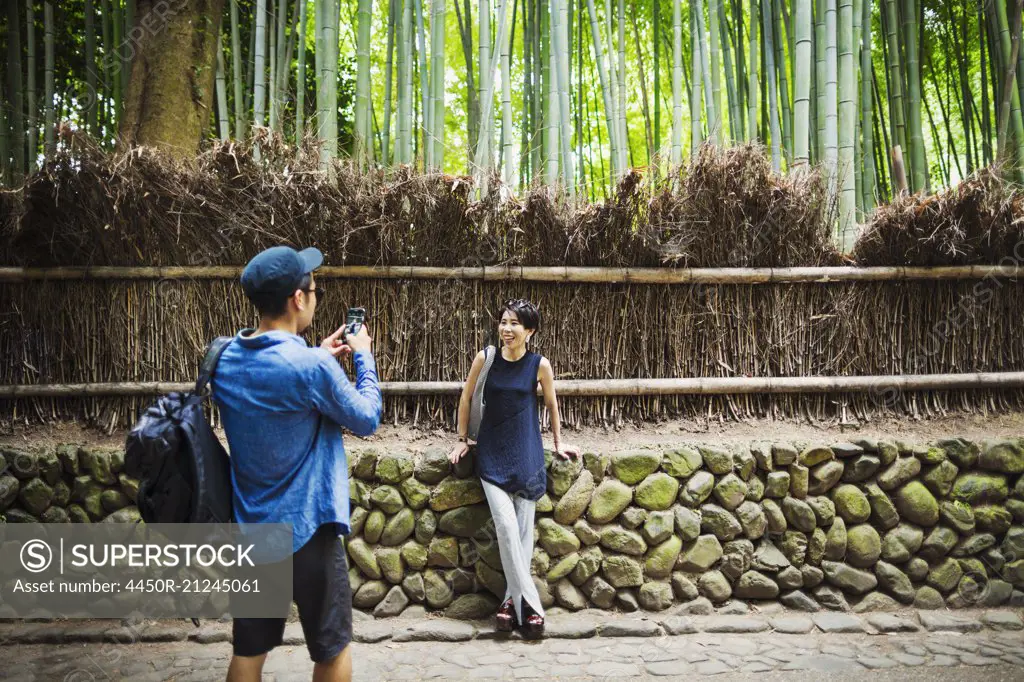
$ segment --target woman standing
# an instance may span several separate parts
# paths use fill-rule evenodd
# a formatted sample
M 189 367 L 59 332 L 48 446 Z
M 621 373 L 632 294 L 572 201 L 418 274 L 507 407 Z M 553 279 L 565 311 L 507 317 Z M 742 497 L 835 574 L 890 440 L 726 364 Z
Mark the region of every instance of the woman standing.
M 459 442 L 448 455 L 453 464 L 463 457 L 474 443 L 468 437 L 472 397 L 489 352 L 494 353 L 493 362 L 486 376 L 483 394 L 486 406 L 480 423 L 476 448 L 475 468 L 484 489 L 494 523 L 507 588 L 505 598 L 496 615 L 498 630 L 507 631 L 520 624 L 526 636 L 540 636 L 544 626 L 543 608 L 530 569 L 533 552 L 534 513 L 536 502 L 545 494 L 547 478 L 535 387 L 540 383 L 551 420 L 554 452 L 561 458 L 568 459 L 579 455 L 576 448 L 561 442 L 558 410 L 551 364 L 546 358 L 528 349 L 529 341 L 540 327 L 540 313 L 535 305 L 523 299 L 512 299 L 503 304 L 498 331 L 501 341 L 499 348 L 481 351 L 475 357 L 461 396 L 458 417 Z

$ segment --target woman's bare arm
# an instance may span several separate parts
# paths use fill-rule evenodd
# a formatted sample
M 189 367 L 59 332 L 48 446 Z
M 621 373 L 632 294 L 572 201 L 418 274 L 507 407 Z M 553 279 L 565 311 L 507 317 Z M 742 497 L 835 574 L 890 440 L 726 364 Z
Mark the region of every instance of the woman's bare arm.
M 555 452 L 563 456 L 579 455 L 577 448 L 561 443 L 560 424 L 560 418 L 555 390 L 553 369 L 548 359 L 542 356 L 538 372 L 538 379 L 543 391 L 545 405 L 549 412 Z

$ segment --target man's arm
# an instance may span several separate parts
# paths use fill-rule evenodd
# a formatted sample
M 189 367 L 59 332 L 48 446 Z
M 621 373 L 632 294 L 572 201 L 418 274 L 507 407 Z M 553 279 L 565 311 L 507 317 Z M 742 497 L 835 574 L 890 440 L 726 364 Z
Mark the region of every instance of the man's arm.
M 367 350 L 359 350 L 352 355 L 357 379 L 354 387 L 336 360 L 331 357 L 322 357 L 314 370 L 312 397 L 314 408 L 328 418 L 359 436 L 368 436 L 375 432 L 379 425 L 382 412 L 382 399 L 372 353 Z

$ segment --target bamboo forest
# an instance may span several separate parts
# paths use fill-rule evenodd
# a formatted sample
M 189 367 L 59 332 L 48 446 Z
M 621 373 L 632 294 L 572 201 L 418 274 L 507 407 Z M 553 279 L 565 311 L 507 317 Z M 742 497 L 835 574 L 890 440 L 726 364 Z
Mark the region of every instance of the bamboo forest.
M 836 236 L 849 242 L 855 225 L 898 192 L 935 192 L 993 164 L 1008 182 L 1024 182 L 1024 52 L 1020 48 L 1022 0 L 603 0 L 66 0 L 10 0 L 2 21 L 6 53 L 0 126 L 0 169 L 4 185 L 15 186 L 54 153 L 63 127 L 89 134 L 103 147 L 146 143 L 187 159 L 215 140 L 246 140 L 261 130 L 291 144 L 315 143 L 323 169 L 339 158 L 384 168 L 405 165 L 420 171 L 472 176 L 480 186 L 495 180 L 512 192 L 540 184 L 589 201 L 604 200 L 630 168 L 656 176 L 687 160 L 700 145 L 762 144 L 775 170 L 791 174 L 813 165 L 825 174 L 837 208 Z

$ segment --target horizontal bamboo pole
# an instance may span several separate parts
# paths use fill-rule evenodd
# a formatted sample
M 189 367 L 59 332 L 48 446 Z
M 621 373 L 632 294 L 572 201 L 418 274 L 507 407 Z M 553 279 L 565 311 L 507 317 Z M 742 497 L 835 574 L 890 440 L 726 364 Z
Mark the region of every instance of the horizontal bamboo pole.
M 1024 387 L 1024 372 L 988 372 L 980 373 L 909 375 L 775 377 L 712 377 L 690 378 L 577 380 L 559 380 L 554 383 L 559 396 L 629 396 L 685 394 L 700 395 L 772 393 L 819 393 L 972 389 L 1007 389 Z M 0 385 L 0 400 L 24 398 L 151 395 L 190 390 L 195 383 L 155 382 L 112 382 L 79 384 Z M 457 394 L 462 390 L 463 381 L 431 381 L 427 382 L 380 382 L 382 393 L 393 396 Z
M 629 268 L 528 266 L 516 267 L 346 266 L 323 266 L 316 271 L 317 276 L 323 278 L 396 279 L 463 279 L 493 281 L 521 281 L 583 283 L 706 284 L 820 283 L 856 281 L 963 280 L 1024 277 L 1024 265 L 968 265 L 924 267 L 898 266 L 854 267 L 725 268 Z M 242 266 L 189 266 L 133 267 L 97 266 L 36 268 L 0 267 L 0 282 L 20 282 L 46 280 L 238 279 Z

